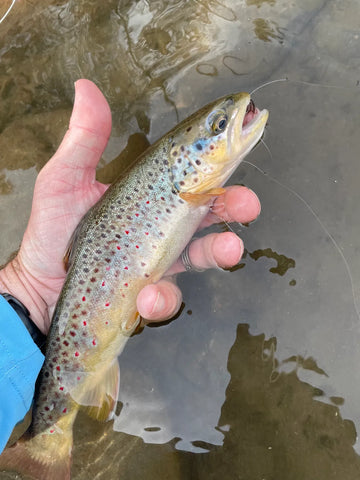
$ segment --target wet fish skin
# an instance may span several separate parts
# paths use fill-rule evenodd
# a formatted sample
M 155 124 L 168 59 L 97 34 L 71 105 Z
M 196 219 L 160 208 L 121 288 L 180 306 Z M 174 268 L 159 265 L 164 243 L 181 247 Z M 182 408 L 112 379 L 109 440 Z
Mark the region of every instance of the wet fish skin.
M 72 426 L 80 406 L 86 407 L 91 416 L 104 420 L 110 416 L 116 402 L 119 383 L 118 356 L 139 320 L 136 308 L 136 297 L 144 286 L 160 279 L 178 257 L 207 213 L 212 199 L 244 157 L 261 138 L 268 114 L 266 110 L 260 111 L 253 107 L 248 94 L 241 93 L 227 96 L 208 105 L 181 123 L 146 151 L 133 166 L 116 180 L 99 201 L 85 216 L 74 233 L 68 261 L 69 265 L 67 277 L 55 310 L 48 339 L 45 363 L 41 372 L 29 440 L 19 443 L 0 456 L 0 467 L 14 467 L 39 479 L 70 479 L 70 457 L 72 445 Z

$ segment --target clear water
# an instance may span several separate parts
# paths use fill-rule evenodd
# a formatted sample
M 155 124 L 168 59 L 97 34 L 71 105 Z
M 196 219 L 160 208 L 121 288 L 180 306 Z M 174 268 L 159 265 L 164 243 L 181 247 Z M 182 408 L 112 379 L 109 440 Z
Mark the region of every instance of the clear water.
M 255 104 L 271 110 L 265 141 L 270 152 L 261 144 L 247 159 L 255 166 L 243 163 L 231 180 L 254 188 L 262 202 L 262 215 L 251 227 L 232 226 L 243 237 L 248 253 L 243 261 L 244 267 L 231 272 L 211 271 L 204 274 L 185 274 L 178 279 L 184 294 L 185 307 L 177 320 L 158 328 L 148 328 L 129 342 L 120 359 L 122 377 L 119 407 L 115 421 L 101 425 L 80 414 L 76 424 L 72 479 L 205 479 L 217 478 L 253 480 L 354 479 L 360 476 L 358 432 L 360 427 L 360 315 L 360 278 L 359 191 L 360 169 L 359 28 L 360 4 L 354 0 L 299 0 L 107 1 L 18 1 L 0 27 L 0 220 L 2 228 L 0 262 L 5 263 L 20 242 L 26 224 L 36 174 L 53 153 L 64 134 L 72 106 L 74 81 L 82 76 L 94 80 L 108 98 L 113 114 L 113 135 L 99 167 L 99 178 L 108 181 L 127 159 L 117 157 L 127 145 L 127 152 L 138 152 L 181 119 L 205 103 L 229 91 L 252 90 L 265 82 L 286 77 L 290 80 L 271 84 L 254 94 Z M 276 254 L 282 255 L 285 263 L 279 271 Z M 0 15 L 4 14 L 11 1 L 0 6 Z M 17 478 L 4 472 L 0 478 Z

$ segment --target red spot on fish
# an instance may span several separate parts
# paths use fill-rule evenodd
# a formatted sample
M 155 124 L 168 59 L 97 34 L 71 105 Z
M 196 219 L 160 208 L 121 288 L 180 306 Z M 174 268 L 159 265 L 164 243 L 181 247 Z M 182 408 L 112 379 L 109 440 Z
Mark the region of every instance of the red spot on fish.
M 65 340 L 63 343 L 65 346 L 69 346 L 69 342 Z
M 103 281 L 102 284 L 102 286 L 105 286 L 105 281 Z
M 70 335 L 74 337 L 76 334 L 76 332 L 72 331 L 70 331 Z
M 63 413 L 65 414 L 67 412 L 67 408 L 64 408 L 62 412 Z
M 107 321 L 105 323 L 107 326 L 109 322 Z
M 59 371 L 60 371 L 60 366 L 56 366 L 56 370 Z
M 142 262 L 141 261 L 141 266 L 146 266 L 146 263 Z
M 99 269 L 97 268 L 95 268 L 94 271 L 94 273 L 98 273 Z
M 48 406 L 46 406 L 44 407 L 45 411 L 49 411 L 50 410 Z
M 128 270 L 128 266 L 125 266 L 124 269 L 127 270 Z
M 161 200 L 163 200 L 164 202 L 165 199 L 162 195 Z
M 118 248 L 116 249 L 121 250 L 121 247 L 119 246 L 116 247 Z
M 82 298 L 82 301 L 85 301 L 86 299 L 84 295 Z
M 139 249 L 139 247 L 140 246 L 136 245 L 136 248 Z
M 95 347 L 96 343 L 96 341 L 97 340 L 93 339 L 92 343 Z
M 124 283 L 124 286 L 127 287 L 128 287 L 128 283 Z
M 78 375 L 77 380 L 78 381 L 80 381 L 80 377 Z
M 155 217 L 155 220 L 158 220 L 158 217 Z
M 83 325 L 86 326 L 87 324 L 87 322 L 85 321 L 83 321 Z
M 104 304 L 106 305 L 105 306 L 107 307 L 111 304 L 108 302 Z
M 75 353 L 75 357 L 78 357 L 79 356 L 79 352 L 76 351 Z
M 62 391 L 64 390 L 64 387 L 60 387 L 59 390 Z
M 107 268 L 106 266 L 106 271 L 110 271 L 110 266 L 108 266 Z
M 145 232 L 145 235 L 149 235 L 149 232 Z
M 135 213 L 135 216 L 138 217 L 139 217 L 139 213 Z
M 130 233 L 129 230 L 127 230 L 124 232 L 128 235 Z
M 151 202 L 147 201 L 146 200 L 146 204 L 149 204 Z
M 52 434 L 56 431 L 53 429 L 51 429 L 50 432 Z

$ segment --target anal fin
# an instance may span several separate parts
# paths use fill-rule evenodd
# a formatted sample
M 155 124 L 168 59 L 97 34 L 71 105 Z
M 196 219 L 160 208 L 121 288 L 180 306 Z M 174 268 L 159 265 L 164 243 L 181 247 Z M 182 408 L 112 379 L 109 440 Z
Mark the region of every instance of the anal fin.
M 106 372 L 100 382 L 84 396 L 81 399 L 81 409 L 85 411 L 90 417 L 99 421 L 104 421 L 108 420 L 115 409 L 117 401 L 120 382 L 120 371 L 117 359 L 114 362 Z

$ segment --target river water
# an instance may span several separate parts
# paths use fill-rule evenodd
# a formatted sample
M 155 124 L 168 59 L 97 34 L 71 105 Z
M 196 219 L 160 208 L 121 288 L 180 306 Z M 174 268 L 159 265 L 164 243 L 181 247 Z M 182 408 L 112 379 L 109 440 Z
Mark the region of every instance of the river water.
M 360 4 L 355 0 L 218 0 L 40 1 L 18 0 L 0 26 L 0 214 L 1 236 L 0 263 L 5 263 L 18 247 L 27 222 L 36 175 L 56 149 L 66 129 L 72 106 L 74 80 L 84 77 L 93 80 L 104 93 L 112 108 L 114 129 L 108 147 L 99 165 L 98 178 L 109 182 L 130 156 L 138 153 L 172 126 L 202 105 L 225 93 L 252 89 L 278 79 L 254 93 L 255 104 L 271 112 L 264 140 L 232 176 L 232 183 L 243 183 L 256 191 L 262 201 L 262 214 L 250 227 L 231 225 L 244 240 L 247 252 L 240 266 L 230 272 L 213 271 L 179 276 L 178 282 L 184 293 L 184 308 L 176 320 L 133 337 L 120 357 L 121 389 L 116 419 L 102 426 L 80 414 L 76 426 L 72 479 L 166 479 L 323 480 L 360 478 L 360 445 L 357 437 L 360 427 L 360 237 L 359 233 L 360 125 L 360 55 Z M 0 18 L 12 3 L 4 1 L 0 7 Z M 11 474 L 0 472 L 0 478 L 18 478 Z

